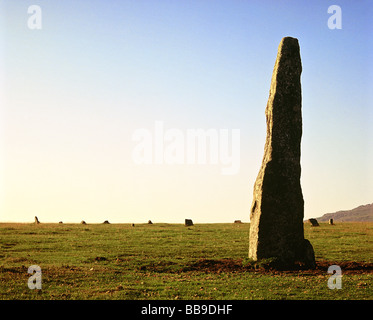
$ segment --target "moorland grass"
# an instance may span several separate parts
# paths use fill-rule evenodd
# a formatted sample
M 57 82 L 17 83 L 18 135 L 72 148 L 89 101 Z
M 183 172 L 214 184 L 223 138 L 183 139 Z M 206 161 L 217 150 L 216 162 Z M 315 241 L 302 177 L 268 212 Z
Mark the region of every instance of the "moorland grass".
M 222 299 L 373 299 L 372 278 L 372 267 L 343 270 L 342 289 L 328 289 L 327 282 L 330 276 L 325 269 L 280 272 L 275 270 L 265 270 L 245 267 L 248 250 L 248 240 L 249 224 L 198 224 L 189 228 L 179 224 L 136 224 L 135 228 L 129 224 L 29 224 L 1 223 L 0 228 L 0 299 Z M 310 240 L 314 248 L 317 262 L 324 266 L 351 261 L 368 264 L 373 264 L 373 223 L 337 223 L 333 226 L 321 222 L 320 227 L 312 227 L 305 223 L 305 237 Z M 26 272 L 30 265 L 39 265 L 42 271 L 42 290 L 30 290 L 26 284 L 31 275 Z

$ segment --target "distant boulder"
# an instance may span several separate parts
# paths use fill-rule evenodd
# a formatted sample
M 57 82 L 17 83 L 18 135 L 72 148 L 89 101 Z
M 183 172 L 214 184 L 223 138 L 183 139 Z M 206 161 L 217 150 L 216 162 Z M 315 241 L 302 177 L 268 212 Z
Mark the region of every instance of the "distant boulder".
M 106 220 L 102 223 L 105 224 L 110 224 L 108 220 Z
M 315 227 L 318 226 L 319 226 L 319 224 L 317 220 L 313 218 L 312 218 L 308 220 L 310 222 L 311 226 Z
M 153 224 L 151 220 L 148 220 L 148 224 Z
M 86 225 L 86 223 L 83 219 L 80 223 L 81 224 Z
M 237 224 L 242 224 L 242 221 L 240 220 L 235 220 L 234 223 Z
M 34 220 L 35 218 L 35 224 L 40 224 L 40 221 L 39 221 L 37 216 L 35 216 Z
M 192 220 L 190 219 L 185 219 L 185 226 L 193 226 L 194 225 Z

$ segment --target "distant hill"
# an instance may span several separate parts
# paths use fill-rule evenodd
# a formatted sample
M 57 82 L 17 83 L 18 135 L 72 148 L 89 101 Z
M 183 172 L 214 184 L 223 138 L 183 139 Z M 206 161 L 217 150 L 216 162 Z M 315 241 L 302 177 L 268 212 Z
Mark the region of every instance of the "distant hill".
M 358 207 L 351 210 L 339 211 L 332 213 L 328 213 L 323 215 L 322 217 L 316 218 L 319 221 L 323 222 L 327 221 L 332 218 L 336 223 L 336 221 L 345 222 L 351 221 L 360 222 L 373 222 L 373 202 L 372 204 L 362 205 Z

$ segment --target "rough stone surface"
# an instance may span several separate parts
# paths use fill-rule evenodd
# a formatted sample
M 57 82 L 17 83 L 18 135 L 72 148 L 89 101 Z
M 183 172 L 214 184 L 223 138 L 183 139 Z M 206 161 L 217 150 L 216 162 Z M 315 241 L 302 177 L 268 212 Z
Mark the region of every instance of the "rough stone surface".
M 300 262 L 311 268 L 315 268 L 315 261 L 313 249 L 309 241 L 304 239 L 303 223 L 304 213 L 304 202 L 300 183 L 301 169 L 300 163 L 302 127 L 301 100 L 301 85 L 300 78 L 302 69 L 298 39 L 289 37 L 281 39 L 272 76 L 268 102 L 265 110 L 267 125 L 267 134 L 263 159 L 261 168 L 259 172 L 254 186 L 253 199 L 250 216 L 250 235 L 249 258 L 255 260 L 271 258 L 275 258 L 282 266 L 293 265 Z

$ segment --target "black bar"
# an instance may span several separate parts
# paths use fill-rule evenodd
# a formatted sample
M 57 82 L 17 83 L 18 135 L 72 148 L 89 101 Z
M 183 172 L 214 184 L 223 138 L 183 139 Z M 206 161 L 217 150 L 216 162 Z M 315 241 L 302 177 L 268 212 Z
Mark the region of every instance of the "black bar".
M 359 314 L 371 307 L 371 301 L 341 300 L 314 300 L 310 301 L 296 300 L 207 300 L 137 300 L 2 300 L 0 304 L 1 312 L 10 311 L 13 315 L 21 313 L 30 316 L 47 315 L 51 317 L 74 317 L 81 313 L 84 317 L 104 315 L 106 320 L 108 316 L 114 316 L 119 319 L 205 319 L 209 318 L 228 319 L 254 318 L 260 315 L 269 317 L 273 314 L 290 314 L 302 317 L 310 313 L 325 316 L 329 315 L 334 317 L 344 315 L 348 312 L 359 310 Z

